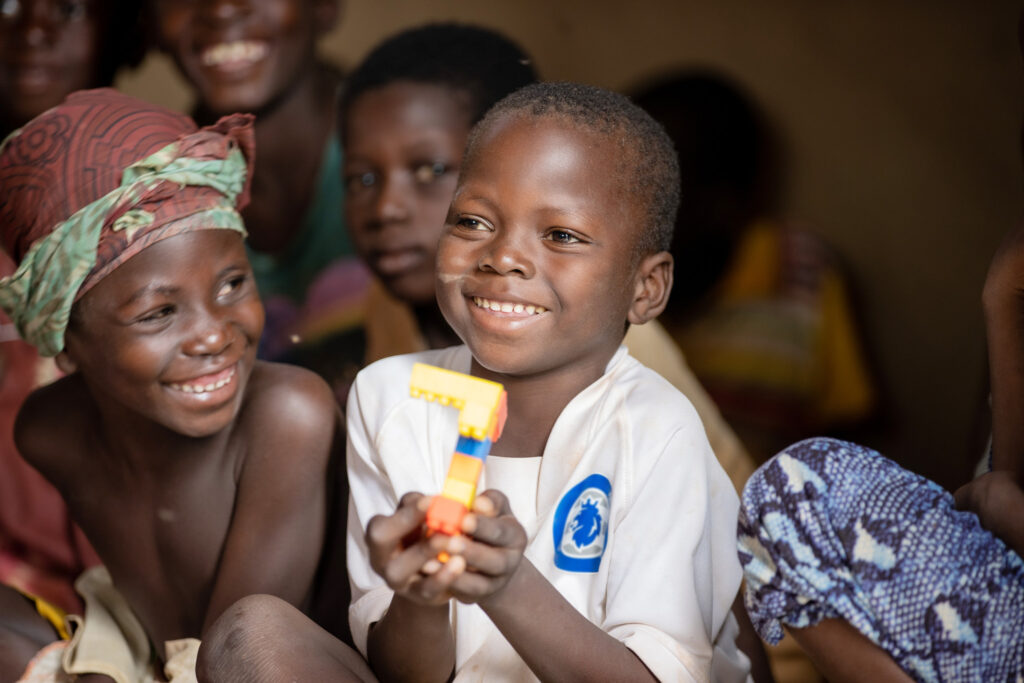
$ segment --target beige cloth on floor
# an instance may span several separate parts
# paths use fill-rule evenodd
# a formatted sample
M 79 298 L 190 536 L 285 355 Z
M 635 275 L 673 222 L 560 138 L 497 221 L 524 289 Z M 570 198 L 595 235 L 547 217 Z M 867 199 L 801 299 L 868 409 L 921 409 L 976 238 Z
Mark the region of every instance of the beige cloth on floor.
M 196 683 L 195 664 L 200 641 L 194 638 L 166 641 L 164 677 L 158 675 L 159 664 L 153 654 L 150 642 L 142 626 L 124 598 L 116 589 L 106 568 L 99 565 L 84 572 L 74 586 L 85 602 L 85 618 L 69 614 L 69 630 L 73 632 L 70 642 L 48 645 L 31 663 L 19 683 L 58 683 L 70 680 L 68 674 L 100 673 L 109 676 L 117 683 L 153 683 L 166 680 L 172 683 Z M 61 665 L 58 669 L 50 664 L 59 652 Z

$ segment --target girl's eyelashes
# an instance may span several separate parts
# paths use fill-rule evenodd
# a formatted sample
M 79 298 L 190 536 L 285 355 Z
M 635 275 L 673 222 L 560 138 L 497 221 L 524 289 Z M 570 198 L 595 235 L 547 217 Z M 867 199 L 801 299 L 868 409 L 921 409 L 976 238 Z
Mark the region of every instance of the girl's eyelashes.
M 162 321 L 175 313 L 175 306 L 168 304 L 150 310 L 137 318 L 137 322 L 145 324 L 150 323 L 157 323 Z
M 221 285 L 217 293 L 217 298 L 220 299 L 226 297 L 235 292 L 243 287 L 248 279 L 247 274 L 239 274 L 231 277 Z

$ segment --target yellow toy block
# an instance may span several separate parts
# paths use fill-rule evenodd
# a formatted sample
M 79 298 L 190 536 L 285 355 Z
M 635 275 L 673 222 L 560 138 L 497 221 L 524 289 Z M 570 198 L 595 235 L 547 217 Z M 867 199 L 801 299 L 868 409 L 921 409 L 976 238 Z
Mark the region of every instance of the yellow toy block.
M 443 405 L 451 405 L 459 410 L 459 434 L 478 440 L 490 439 L 497 440 L 504 422 L 505 412 L 505 391 L 500 383 L 417 362 L 413 368 L 410 384 L 411 397 L 435 401 Z
M 444 484 L 441 495 L 443 497 L 460 503 L 468 510 L 472 504 L 476 493 L 476 482 L 447 478 Z

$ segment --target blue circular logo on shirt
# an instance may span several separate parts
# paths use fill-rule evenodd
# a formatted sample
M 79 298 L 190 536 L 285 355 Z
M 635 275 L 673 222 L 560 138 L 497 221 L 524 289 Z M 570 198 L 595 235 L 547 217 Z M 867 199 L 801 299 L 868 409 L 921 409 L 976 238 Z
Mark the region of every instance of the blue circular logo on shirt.
M 611 484 L 604 475 L 592 474 L 566 492 L 560 501 L 556 510 L 553 523 L 554 559 L 557 568 L 573 572 L 597 572 L 606 546 L 610 508 Z

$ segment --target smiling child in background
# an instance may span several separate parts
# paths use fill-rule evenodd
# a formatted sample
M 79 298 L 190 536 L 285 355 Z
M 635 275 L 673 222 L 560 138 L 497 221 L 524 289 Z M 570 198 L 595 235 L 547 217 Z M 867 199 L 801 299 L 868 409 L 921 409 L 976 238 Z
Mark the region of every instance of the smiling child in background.
M 329 382 L 342 403 L 364 355 L 361 321 L 368 278 L 365 269 L 354 255 L 342 219 L 341 147 L 335 129 L 335 105 L 342 82 L 340 71 L 317 56 L 316 41 L 337 23 L 339 0 L 205 0 L 201 2 L 149 0 L 158 45 L 171 57 L 198 97 L 193 115 L 201 125 L 236 111 L 256 114 L 255 135 L 259 152 L 252 181 L 252 201 L 245 211 L 249 254 L 267 319 L 260 349 L 260 358 L 294 363 L 314 370 Z

